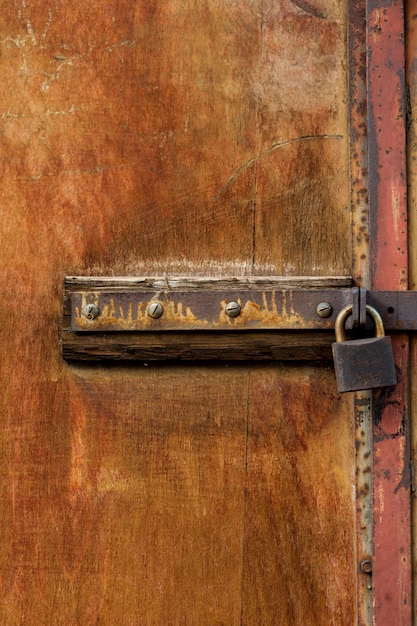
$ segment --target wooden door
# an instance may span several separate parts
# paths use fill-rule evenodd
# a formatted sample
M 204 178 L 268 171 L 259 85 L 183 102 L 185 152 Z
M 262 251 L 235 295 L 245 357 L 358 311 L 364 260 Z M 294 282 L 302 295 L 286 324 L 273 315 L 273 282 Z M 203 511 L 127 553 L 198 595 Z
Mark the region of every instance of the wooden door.
M 1 623 L 6 626 L 175 625 L 354 625 L 356 618 L 355 460 L 352 397 L 337 394 L 332 363 L 204 363 L 68 364 L 61 355 L 62 291 L 64 275 L 151 276 L 351 276 L 351 259 L 348 108 L 347 6 L 342 0 L 135 0 L 32 0 L 17 0 L 1 6 L 1 257 L 2 261 L 1 394 Z

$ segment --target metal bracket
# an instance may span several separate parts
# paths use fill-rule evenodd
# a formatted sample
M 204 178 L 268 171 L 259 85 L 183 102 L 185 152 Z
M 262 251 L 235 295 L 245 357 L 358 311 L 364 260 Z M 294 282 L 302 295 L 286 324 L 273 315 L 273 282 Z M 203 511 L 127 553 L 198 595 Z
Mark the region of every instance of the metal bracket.
M 316 359 L 331 358 L 331 344 L 334 339 L 334 326 L 338 312 L 348 304 L 353 306 L 353 326 L 363 327 L 366 322 L 366 303 L 371 304 L 380 312 L 386 330 L 413 330 L 417 328 L 417 292 L 372 292 L 352 287 L 350 277 L 289 277 L 200 278 L 66 277 L 64 288 L 64 311 L 62 341 L 64 359 L 73 360 L 93 360 L 112 359 L 119 360 L 216 359 L 233 360 Z
M 366 326 L 367 318 L 366 308 L 367 300 L 367 290 L 364 288 L 352 287 L 352 328 L 363 328 Z

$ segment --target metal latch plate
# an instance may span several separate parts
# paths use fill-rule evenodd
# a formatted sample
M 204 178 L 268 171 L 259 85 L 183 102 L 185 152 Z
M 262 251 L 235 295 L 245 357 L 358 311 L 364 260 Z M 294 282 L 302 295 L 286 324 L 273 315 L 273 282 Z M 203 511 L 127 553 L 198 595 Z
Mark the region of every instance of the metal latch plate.
M 96 279 L 89 280 L 67 278 L 66 283 L 66 292 L 70 302 L 71 328 L 74 332 L 177 331 L 274 330 L 297 329 L 327 329 L 333 327 L 335 315 L 331 313 L 326 319 L 317 314 L 317 304 L 329 296 L 329 289 L 319 289 L 320 279 L 300 279 L 297 285 L 294 280 L 264 278 L 248 279 L 181 279 L 159 278 L 129 279 Z M 335 289 L 332 298 L 332 306 L 335 311 L 349 304 L 350 291 Z M 240 312 L 236 316 L 228 314 L 228 305 L 235 302 Z M 151 304 L 158 304 L 161 312 L 158 317 L 150 316 Z M 93 309 L 97 312 L 94 316 L 86 313 Z M 341 281 L 334 280 L 334 286 Z
M 200 360 L 304 360 L 331 359 L 331 345 L 334 340 L 334 327 L 338 312 L 349 304 L 354 304 L 354 291 L 350 277 L 261 277 L 215 278 L 198 277 L 186 278 L 164 277 L 84 277 L 70 276 L 65 279 L 62 338 L 63 357 L 69 360 Z M 386 331 L 417 331 L 417 291 L 367 291 L 365 300 L 380 312 Z M 227 306 L 235 302 L 241 313 L 235 316 L 227 314 Z M 330 309 L 328 316 L 322 317 L 319 313 L 321 304 Z

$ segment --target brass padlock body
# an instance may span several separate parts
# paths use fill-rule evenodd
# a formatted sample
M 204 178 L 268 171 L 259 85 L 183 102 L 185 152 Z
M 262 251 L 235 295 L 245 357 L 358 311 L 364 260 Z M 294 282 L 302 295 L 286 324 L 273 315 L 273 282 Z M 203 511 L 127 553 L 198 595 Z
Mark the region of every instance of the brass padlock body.
M 376 310 L 368 305 L 367 312 L 374 320 L 376 333 L 376 337 L 351 340 L 346 340 L 345 323 L 352 312 L 352 307 L 348 306 L 340 312 L 336 321 L 336 342 L 332 346 L 337 383 L 339 392 L 344 392 L 371 389 L 395 385 L 397 381 L 391 341 L 390 337 L 385 336 L 382 320 Z

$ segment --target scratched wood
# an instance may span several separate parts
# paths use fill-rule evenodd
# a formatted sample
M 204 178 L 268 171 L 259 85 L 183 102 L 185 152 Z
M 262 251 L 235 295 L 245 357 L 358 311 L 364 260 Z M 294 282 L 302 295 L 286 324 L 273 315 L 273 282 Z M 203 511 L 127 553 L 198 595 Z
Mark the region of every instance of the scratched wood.
M 173 624 L 260 624 L 288 624 L 292 615 L 300 624 L 353 624 L 355 597 L 353 463 L 350 400 L 336 395 L 332 370 L 322 365 L 153 365 L 68 365 L 61 355 L 62 289 L 64 275 L 301 276 L 350 276 L 345 6 L 341 1 L 146 1 L 20 0 L 0 3 L 1 89 L 0 93 L 2 320 L 0 363 L 0 499 L 0 622 L 6 626 Z

